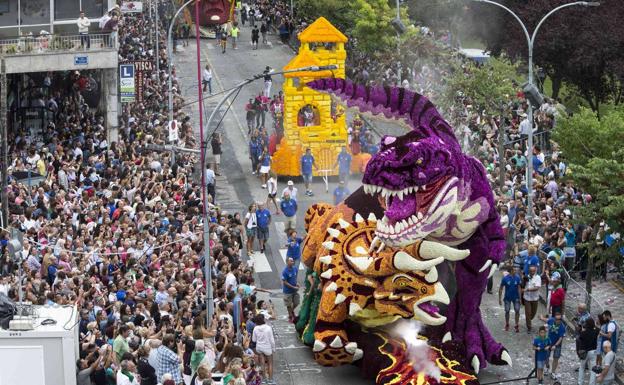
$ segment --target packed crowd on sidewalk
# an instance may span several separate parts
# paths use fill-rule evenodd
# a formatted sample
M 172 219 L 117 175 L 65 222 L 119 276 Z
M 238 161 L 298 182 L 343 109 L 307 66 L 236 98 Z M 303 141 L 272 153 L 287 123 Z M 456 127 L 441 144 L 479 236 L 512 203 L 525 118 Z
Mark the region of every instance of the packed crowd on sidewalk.
M 166 116 L 167 82 L 166 34 L 161 32 L 160 52 L 155 52 L 155 44 L 146 32 L 156 27 L 146 14 L 121 15 L 113 9 L 113 17 L 119 18 L 119 53 L 121 61 L 159 58 L 160 71 L 145 79 L 143 101 L 124 104 L 120 118 L 119 139 L 108 141 L 102 115 L 85 103 L 81 79 L 89 76 L 79 73 L 38 84 L 34 74 L 29 83 L 33 89 L 48 88 L 34 99 L 48 108 L 51 119 L 41 133 L 29 127 L 17 127 L 10 131 L 11 174 L 30 170 L 44 179 L 30 186 L 26 180 L 12 179 L 8 187 L 10 226 L 24 232 L 24 249 L 15 261 L 8 255 L 6 244 L 10 236 L 5 228 L 2 234 L 1 293 L 14 300 L 18 299 L 18 266 L 24 269 L 24 299 L 35 304 L 53 306 L 77 306 L 80 359 L 76 362 L 78 384 L 211 384 L 213 376 L 224 384 L 255 384 L 272 379 L 272 356 L 275 344 L 269 322 L 276 317 L 272 305 L 257 299 L 252 268 L 240 258 L 246 235 L 240 214 L 222 212 L 215 201 L 215 173 L 207 181 L 211 194 L 208 198 L 210 261 L 215 311 L 214 317 L 206 323 L 206 290 L 202 213 L 201 185 L 195 182 L 199 167 L 197 156 L 178 153 L 173 160 L 169 153 L 148 149 L 148 145 L 176 144 L 185 147 L 198 147 L 190 117 L 185 114 L 183 100 L 174 68 L 175 136 Z

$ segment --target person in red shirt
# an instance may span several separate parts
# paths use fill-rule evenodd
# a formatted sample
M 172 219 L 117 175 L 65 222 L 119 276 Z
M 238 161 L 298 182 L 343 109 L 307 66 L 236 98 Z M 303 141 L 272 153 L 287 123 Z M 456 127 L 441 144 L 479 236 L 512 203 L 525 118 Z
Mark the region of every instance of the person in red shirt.
M 559 272 L 556 271 L 552 273 L 551 282 L 553 290 L 550 296 L 550 301 L 549 305 L 553 316 L 557 313 L 562 313 L 564 308 L 565 296 L 565 290 L 561 284 L 561 276 Z

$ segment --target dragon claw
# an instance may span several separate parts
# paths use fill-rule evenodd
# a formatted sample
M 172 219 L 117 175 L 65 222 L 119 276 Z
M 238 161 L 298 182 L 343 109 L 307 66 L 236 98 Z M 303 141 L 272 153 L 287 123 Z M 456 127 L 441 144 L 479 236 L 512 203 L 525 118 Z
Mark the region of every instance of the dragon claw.
M 342 341 L 341 340 L 339 336 L 336 336 L 332 342 L 330 343 L 330 347 L 335 348 L 339 348 L 343 347 Z
M 471 361 L 471 365 L 476 375 L 477 374 L 479 373 L 480 366 L 480 362 L 479 358 L 475 355 L 472 359 Z
M 357 342 L 350 342 L 337 335 L 331 335 L 323 338 L 323 341 L 316 339 L 313 346 L 313 352 L 318 363 L 325 366 L 334 366 L 351 363 L 360 359 L 363 357 L 363 350 L 358 348 Z
M 492 260 L 488 260 L 479 270 L 478 272 L 481 273 L 483 272 L 492 265 Z
M 313 352 L 319 352 L 325 349 L 327 346 L 325 343 L 319 340 L 316 340 L 314 341 Z
M 511 367 L 513 367 L 512 360 L 507 350 L 503 350 L 501 354 L 501 360 Z
M 488 275 L 488 279 L 489 279 L 494 275 L 498 268 L 498 264 L 494 263 L 495 264 L 492 264 L 490 271 Z

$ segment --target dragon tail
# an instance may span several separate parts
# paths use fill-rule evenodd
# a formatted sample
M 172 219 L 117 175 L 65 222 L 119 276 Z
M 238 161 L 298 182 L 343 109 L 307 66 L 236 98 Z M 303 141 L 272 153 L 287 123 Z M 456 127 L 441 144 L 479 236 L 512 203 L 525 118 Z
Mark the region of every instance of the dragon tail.
M 390 87 L 366 86 L 354 83 L 350 80 L 338 78 L 325 78 L 308 82 L 307 86 L 317 91 L 331 94 L 338 98 L 350 108 L 356 108 L 363 113 L 369 113 L 375 116 L 383 115 L 386 119 L 393 119 L 405 122 L 412 130 L 420 132 L 424 137 L 437 137 L 441 139 L 448 145 L 455 145 L 459 150 L 459 144 L 450 126 L 441 116 L 431 101 L 421 94 L 399 87 Z

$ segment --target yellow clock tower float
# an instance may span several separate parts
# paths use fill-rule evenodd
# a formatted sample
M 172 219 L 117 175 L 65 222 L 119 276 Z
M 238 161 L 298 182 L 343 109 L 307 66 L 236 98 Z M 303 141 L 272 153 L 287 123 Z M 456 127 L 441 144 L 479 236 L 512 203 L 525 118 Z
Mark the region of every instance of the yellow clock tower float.
M 347 145 L 348 136 L 344 108 L 333 103 L 329 95 L 320 93 L 309 88 L 305 84 L 316 79 L 330 77 L 345 78 L 345 63 L 346 57 L 345 44 L 349 39 L 322 16 L 299 34 L 300 46 L 298 54 L 285 66 L 283 70 L 312 66 L 337 65 L 337 70 L 314 72 L 298 72 L 285 74 L 286 80 L 283 87 L 284 101 L 284 135 L 279 143 L 273 156 L 272 169 L 280 176 L 297 176 L 301 175 L 300 160 L 306 149 L 310 147 L 321 175 L 337 175 L 337 171 L 332 168 L 342 147 Z

